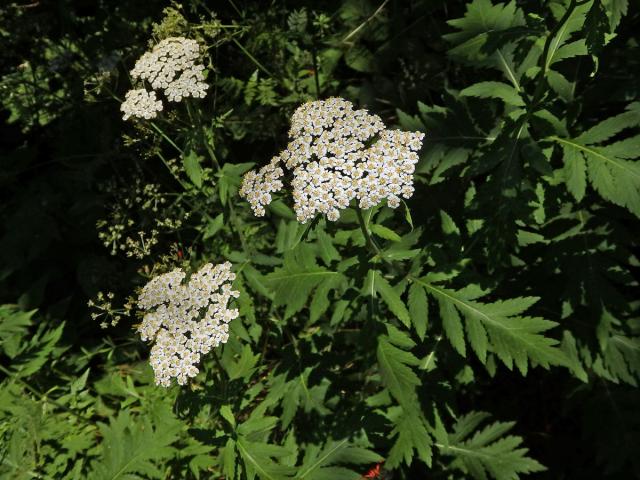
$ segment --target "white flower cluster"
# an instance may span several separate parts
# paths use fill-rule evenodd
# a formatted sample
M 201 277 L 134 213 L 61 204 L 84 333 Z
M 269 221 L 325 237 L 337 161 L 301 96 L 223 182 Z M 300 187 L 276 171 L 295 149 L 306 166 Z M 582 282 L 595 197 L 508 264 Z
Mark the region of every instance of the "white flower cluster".
M 182 37 L 171 37 L 161 41 L 151 51 L 144 54 L 139 58 L 130 74 L 135 79 L 147 81 L 153 89 L 163 91 L 169 101 L 178 102 L 187 97 L 205 98 L 208 86 L 204 81 L 204 65 L 197 63 L 201 49 L 196 41 Z M 155 118 L 157 111 L 162 110 L 162 104 L 159 99 L 160 108 L 145 111 L 149 116 L 141 116 L 144 118 Z M 138 115 L 125 112 L 125 102 L 120 109 L 125 113 L 124 119 Z M 146 90 L 140 89 L 132 91 L 140 92 Z M 153 91 L 148 94 L 155 96 L 155 92 Z
M 167 387 L 171 385 L 171 379 L 176 378 L 178 385 L 185 385 L 189 378 L 195 377 L 199 371 L 197 367 L 202 355 L 228 340 L 228 323 L 238 317 L 238 310 L 227 308 L 231 297 L 238 297 L 240 292 L 232 290 L 231 282 L 235 279 L 235 274 L 231 272 L 231 264 L 227 262 L 218 265 L 206 264 L 185 282 L 186 275 L 183 270 L 177 269 L 152 279 L 143 289 L 138 300 L 138 307 L 147 311 L 140 326 L 138 327 L 142 340 L 154 342 L 150 355 L 150 363 L 154 371 L 156 384 Z
M 163 108 L 162 102 L 156 98 L 156 93 L 153 91 L 149 92 L 144 89 L 134 89 L 126 92 L 125 100 L 121 105 L 121 110 L 124 114 L 122 119 L 126 120 L 132 116 L 148 119 L 155 118 L 159 110 L 160 112 Z
M 392 209 L 400 205 L 400 197 L 408 198 L 414 193 L 413 174 L 418 158 L 417 152 L 422 147 L 423 133 L 386 130 L 381 118 L 364 110 L 354 110 L 352 103 L 341 98 L 330 98 L 323 101 L 308 102 L 297 109 L 292 116 L 289 134 L 291 140 L 285 150 L 258 171 L 251 171 L 246 174 L 239 193 L 249 201 L 255 214 L 260 217 L 265 214 L 265 206 L 271 202 L 273 193 L 283 189 L 284 166 L 293 173 L 292 185 L 295 210 L 299 221 L 305 223 L 319 213 L 326 215 L 327 219 L 334 221 L 339 218 L 340 210 L 347 208 L 352 200 L 356 200 L 360 208 L 366 209 L 378 204 L 385 198 Z

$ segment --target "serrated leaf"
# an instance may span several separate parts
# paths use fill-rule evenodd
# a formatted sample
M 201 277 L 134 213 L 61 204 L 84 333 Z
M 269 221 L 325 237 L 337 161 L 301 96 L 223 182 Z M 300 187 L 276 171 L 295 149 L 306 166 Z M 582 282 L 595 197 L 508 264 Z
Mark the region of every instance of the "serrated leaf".
M 243 460 L 247 477 L 250 480 L 254 479 L 256 475 L 262 480 L 282 480 L 288 478 L 292 478 L 295 472 L 295 468 L 280 464 L 272 459 L 283 457 L 290 455 L 290 451 L 280 446 L 257 442 L 250 442 L 243 438 L 239 438 L 236 444 L 239 452 Z
M 223 472 L 227 478 L 231 479 L 235 478 L 235 469 L 236 465 L 237 453 L 234 439 L 228 439 L 223 451 L 222 456 Z
M 586 44 L 588 52 L 592 55 L 598 55 L 605 44 L 605 36 L 609 31 L 609 20 L 605 10 L 600 0 L 594 0 L 586 16 L 584 27 L 586 31 Z
M 458 419 L 453 432 L 449 436 L 446 445 L 441 442 L 436 444 L 443 455 L 456 457 L 451 465 L 478 480 L 485 480 L 489 477 L 498 480 L 512 480 L 520 478 L 520 474 L 525 474 L 544 471 L 545 467 L 535 460 L 527 456 L 529 450 L 521 447 L 522 438 L 518 436 L 503 436 L 513 428 L 514 422 L 496 422 L 478 431 L 478 427 L 489 415 L 482 412 L 473 412 Z
M 285 305 L 285 319 L 302 310 L 314 291 L 326 282 L 330 282 L 331 288 L 317 291 L 316 295 L 326 295 L 328 291 L 341 284 L 341 280 L 345 277 L 337 271 L 332 271 L 318 265 L 313 254 L 312 246 L 300 243 L 296 248 L 285 253 L 283 266 L 267 276 L 267 280 L 274 292 L 274 305 Z
M 371 224 L 369 227 L 372 232 L 381 238 L 395 242 L 399 242 L 401 239 L 400 235 L 399 235 L 392 230 L 382 225 L 376 224 Z
M 235 418 L 229 405 L 222 405 L 220 408 L 220 415 L 230 424 L 232 428 L 235 428 L 236 424 Z
M 543 332 L 554 327 L 556 323 L 540 318 L 519 316 L 537 300 L 533 297 L 524 297 L 489 303 L 482 303 L 471 299 L 461 291 L 453 291 L 420 279 L 413 279 L 424 287 L 439 303 L 445 333 L 458 353 L 465 355 L 465 341 L 462 329 L 462 322 L 458 311 L 464 316 L 466 323 L 467 339 L 480 360 L 485 364 L 487 351 L 493 352 L 509 369 L 515 364 L 522 374 L 526 374 L 529 360 L 547 368 L 551 365 L 567 365 L 567 357 L 555 346 L 558 342 L 554 339 L 544 336 Z
M 381 461 L 383 459 L 377 454 L 367 449 L 358 447 L 351 445 L 348 438 L 339 441 L 329 440 L 321 449 L 309 450 L 295 478 L 297 479 L 316 480 L 339 478 L 360 478 L 358 473 L 343 467 L 336 467 L 336 465 L 357 464 L 368 464 Z
M 428 322 L 428 302 L 426 293 L 423 287 L 414 283 L 409 287 L 408 300 L 408 304 L 410 316 L 413 325 L 419 338 L 423 340 L 426 333 Z
M 393 397 L 408 411 L 413 411 L 415 400 L 414 388 L 421 383 L 419 379 L 411 367 L 419 364 L 419 360 L 411 353 L 393 345 L 390 337 L 383 335 L 378 338 L 377 357 L 381 375 L 385 387 L 388 388 Z
M 401 299 L 399 294 L 394 290 L 385 278 L 375 271 L 370 271 L 374 278 L 373 283 L 375 290 L 383 300 L 389 309 L 406 327 L 410 327 L 411 321 L 409 313 L 404 303 Z
M 194 185 L 199 188 L 202 187 L 203 169 L 202 171 L 201 163 L 202 157 L 198 155 L 192 150 L 184 156 L 183 154 L 183 165 L 186 173 L 189 178 Z
M 397 421 L 390 435 L 396 437 L 395 441 L 386 459 L 385 466 L 391 469 L 395 469 L 403 462 L 408 465 L 411 465 L 415 452 L 420 460 L 429 466 L 431 465 L 432 457 L 432 447 L 433 442 L 430 436 L 422 418 L 418 416 L 404 412 Z
M 564 166 L 563 173 L 567 188 L 577 201 L 581 201 L 584 197 L 586 190 L 586 163 L 583 157 L 578 150 L 567 146 L 563 146 L 563 156 Z
M 463 89 L 460 93 L 463 96 L 469 96 L 481 98 L 495 98 L 503 100 L 507 104 L 515 106 L 524 106 L 525 104 L 523 100 L 518 93 L 518 91 L 512 86 L 502 82 L 488 81 L 480 82 Z
M 181 423 L 174 419 L 169 423 L 155 426 L 151 424 L 148 418 L 135 418 L 127 411 L 120 411 L 117 417 L 111 419 L 110 424 L 98 423 L 103 440 L 99 458 L 92 463 L 89 478 L 97 480 L 113 480 L 129 478 L 133 478 L 133 474 L 140 474 L 151 477 L 157 476 L 159 471 L 154 462 L 173 453 L 170 445 L 177 440 L 177 433 L 181 428 Z
M 325 265 L 329 266 L 332 261 L 338 261 L 342 258 L 334 246 L 331 238 L 325 231 L 321 229 L 317 229 L 316 234 L 319 250 L 320 256 L 325 264 Z
M 640 124 L 640 115 L 632 108 L 630 111 L 603 121 L 574 139 L 551 137 L 562 149 L 565 166 L 565 181 L 570 192 L 579 200 L 583 197 L 585 188 L 584 173 L 585 169 L 590 183 L 602 198 L 627 209 L 640 218 L 640 163 L 629 159 L 638 157 L 638 152 L 634 148 L 636 142 L 632 139 L 626 143 L 618 142 L 608 147 L 595 144 L 606 140 L 626 129 Z

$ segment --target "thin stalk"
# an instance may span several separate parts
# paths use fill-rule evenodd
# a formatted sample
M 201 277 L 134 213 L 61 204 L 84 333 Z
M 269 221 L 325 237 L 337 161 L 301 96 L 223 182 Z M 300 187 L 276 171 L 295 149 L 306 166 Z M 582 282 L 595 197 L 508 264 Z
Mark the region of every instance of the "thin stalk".
M 163 155 L 160 152 L 156 152 L 157 156 L 159 157 L 175 180 L 186 190 L 189 188 L 174 172 L 168 162 Z
M 184 155 L 184 153 L 182 149 L 169 137 L 165 134 L 163 130 L 158 127 L 154 122 L 149 122 L 153 129 L 157 131 L 168 143 L 172 146 L 182 155 Z
M 214 348 L 212 352 L 214 360 L 219 370 L 219 378 L 223 385 L 224 400 L 226 401 L 227 397 L 227 392 L 228 384 L 225 371 L 218 357 L 217 351 Z
M 239 41 L 234 38 L 232 38 L 233 44 L 234 42 L 239 49 L 251 60 L 253 61 L 253 62 L 256 66 L 270 77 L 274 77 L 274 75 L 255 58 Z
M 391 263 L 385 256 L 372 237 L 363 216 L 362 211 L 358 205 L 356 205 L 355 209 L 361 230 L 365 238 L 367 246 L 380 258 L 384 261 L 390 264 Z
M 314 78 L 316 93 L 316 98 L 320 100 L 320 87 L 319 78 L 318 74 L 319 74 L 318 70 L 317 53 L 315 45 L 312 48 L 312 58 L 314 74 Z

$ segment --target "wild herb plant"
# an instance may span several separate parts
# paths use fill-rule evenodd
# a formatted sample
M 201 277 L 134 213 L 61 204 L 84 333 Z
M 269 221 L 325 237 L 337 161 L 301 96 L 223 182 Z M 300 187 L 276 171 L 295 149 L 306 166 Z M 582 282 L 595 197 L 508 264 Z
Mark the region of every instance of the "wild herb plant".
M 628 0 L 460 1 L 337 0 L 330 2 L 168 2 L 152 0 L 142 3 L 12 3 L 0 10 L 0 91 L 3 116 L 0 263 L 0 477 L 22 479 L 219 478 L 252 479 L 466 478 L 508 480 L 524 477 L 613 479 L 638 477 L 640 346 L 637 239 L 640 210 L 640 94 L 637 83 L 640 66 L 635 28 L 640 12 Z

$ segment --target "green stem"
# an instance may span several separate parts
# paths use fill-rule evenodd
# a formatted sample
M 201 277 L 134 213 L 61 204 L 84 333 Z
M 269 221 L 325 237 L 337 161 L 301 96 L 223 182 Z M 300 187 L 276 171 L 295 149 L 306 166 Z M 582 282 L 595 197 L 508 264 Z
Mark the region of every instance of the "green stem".
M 226 372 L 219 359 L 217 351 L 214 348 L 212 352 L 214 360 L 219 370 L 219 378 L 223 385 L 224 402 L 227 398 L 227 392 L 228 384 L 226 376 Z
M 314 44 L 312 48 L 312 58 L 314 73 L 314 78 L 316 93 L 316 97 L 319 101 L 320 97 L 320 88 L 319 77 L 317 57 L 317 53 L 315 45 L 315 41 Z
M 385 256 L 372 237 L 363 216 L 362 211 L 358 205 L 356 205 L 355 209 L 361 230 L 365 238 L 367 246 L 380 258 L 384 261 L 390 264 L 391 263 Z
M 189 186 L 182 181 L 175 173 L 163 155 L 159 152 L 157 152 L 157 156 L 159 157 L 175 180 L 186 190 L 188 190 Z
M 251 59 L 256 66 L 270 77 L 274 77 L 274 75 L 255 58 L 239 41 L 234 38 L 232 38 L 232 40 L 249 59 Z
M 157 131 L 167 142 L 171 145 L 182 155 L 184 155 L 184 153 L 182 149 L 169 137 L 165 134 L 163 130 L 158 127 L 154 122 L 149 122 L 153 129 Z

